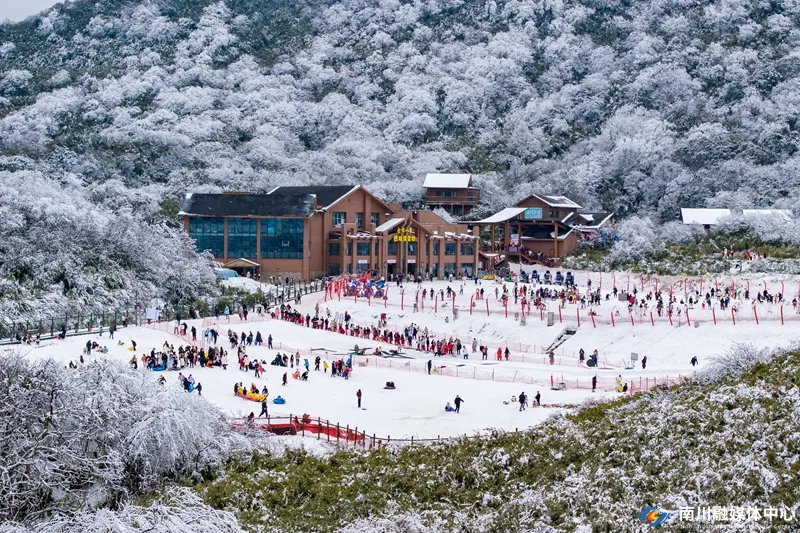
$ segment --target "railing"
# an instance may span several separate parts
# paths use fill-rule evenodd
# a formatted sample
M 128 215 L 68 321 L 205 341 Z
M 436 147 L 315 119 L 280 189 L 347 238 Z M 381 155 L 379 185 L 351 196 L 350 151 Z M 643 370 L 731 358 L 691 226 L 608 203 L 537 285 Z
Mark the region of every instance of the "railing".
M 35 320 L 23 320 L 0 323 L 0 344 L 8 344 L 18 342 L 27 334 L 34 336 L 40 334 L 43 339 L 54 338 L 65 330 L 67 336 L 93 333 L 101 328 L 106 332 L 111 325 L 124 327 L 148 322 L 141 309 L 120 308 L 115 310 L 78 312 L 74 314 L 54 315 Z M 254 306 L 261 306 L 265 309 L 295 300 L 297 297 L 321 291 L 326 287 L 324 279 L 304 282 L 291 282 L 287 284 L 275 285 L 272 290 L 262 293 L 261 300 L 247 306 L 252 310 Z M 165 321 L 173 320 L 179 315 L 184 319 L 214 317 L 224 316 L 223 312 L 225 305 L 219 300 L 211 305 L 209 311 L 201 313 L 187 307 L 181 308 L 159 308 L 159 319 Z M 229 310 L 232 315 L 244 304 L 241 300 L 234 300 L 229 305 Z
M 416 438 L 412 436 L 407 438 L 392 438 L 389 434 L 385 437 L 367 433 L 364 429 L 354 428 L 319 418 L 314 419 L 306 414 L 299 416 L 291 414 L 287 416 L 268 416 L 264 419 L 256 418 L 250 423 L 246 418 L 231 419 L 231 426 L 234 430 L 245 431 L 264 431 L 279 435 L 285 435 L 311 437 L 345 448 L 352 448 L 368 450 L 384 448 L 393 445 L 424 445 L 458 440 L 464 438 L 475 438 L 481 435 L 467 435 L 452 437 L 443 437 L 439 435 L 435 438 Z M 574 408 L 576 405 L 560 404 L 545 404 L 540 407 L 551 408 Z M 517 433 L 520 429 L 516 428 L 513 433 Z

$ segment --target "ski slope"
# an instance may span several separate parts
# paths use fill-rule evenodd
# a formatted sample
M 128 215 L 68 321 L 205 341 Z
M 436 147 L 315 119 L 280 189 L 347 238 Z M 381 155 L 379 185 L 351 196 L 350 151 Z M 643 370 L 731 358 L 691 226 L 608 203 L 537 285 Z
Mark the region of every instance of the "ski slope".
M 504 313 L 469 313 L 469 297 L 476 287 L 469 281 L 463 295 L 456 295 L 459 318 L 454 319 L 451 306 L 434 309 L 428 302 L 417 312 L 392 300 L 396 287 L 390 287 L 388 301 L 336 298 L 325 302 L 323 293 L 308 295 L 297 308 L 312 315 L 317 304 L 322 315 L 348 312 L 357 324 L 375 324 L 384 312 L 389 327 L 401 330 L 412 323 L 444 336 L 459 336 L 468 351 L 473 337 L 489 347 L 490 360 L 481 362 L 479 355 L 438 357 L 404 348 L 405 358 L 358 357 L 349 381 L 312 371 L 316 354 L 327 360 L 345 359 L 356 343 L 370 352 L 376 348 L 389 349 L 386 344 L 249 314 L 250 322 L 238 324 L 238 316 L 219 325 L 219 345 L 229 348 L 225 331 L 260 332 L 265 339 L 272 334 L 276 350 L 252 345 L 246 349 L 250 359 L 265 360 L 266 375 L 258 379 L 237 369 L 235 349 L 229 350 L 229 369 L 184 368 L 184 375 L 192 374 L 203 387 L 202 395 L 232 417 L 260 411 L 260 404 L 233 396 L 235 382 L 269 387 L 270 399 L 281 394 L 288 402 L 284 405 L 270 404 L 270 415 L 308 415 L 382 437 L 420 439 L 474 434 L 489 429 L 515 430 L 535 425 L 563 408 L 553 407 L 530 408 L 520 413 L 518 403 L 503 404 L 523 391 L 532 399 L 540 391 L 543 404 L 572 405 L 589 400 L 618 397 L 614 389 L 616 375 L 636 390 L 656 380 L 661 384 L 668 376 L 672 382 L 702 368 L 737 341 L 769 348 L 788 346 L 797 336 L 797 323 L 781 324 L 764 304 L 761 320 L 719 321 L 716 325 L 696 309 L 696 325 L 676 320 L 672 327 L 664 320 L 654 325 L 623 320 L 615 326 L 605 323 L 556 321 L 551 327 L 534 312 L 525 325 Z M 167 343 L 177 346 L 191 344 L 173 333 L 174 322 L 119 329 L 114 340 L 93 334 L 43 342 L 40 347 L 20 346 L 13 348 L 31 357 L 52 358 L 66 365 L 70 360 L 77 361 L 87 340 L 95 340 L 108 348 L 108 354 L 93 354 L 86 359 L 108 364 L 127 364 L 131 357 L 130 340 L 136 340 L 138 357 Z M 280 384 L 285 369 L 267 365 L 277 353 L 294 353 L 297 349 L 312 365 L 308 383 L 289 378 L 287 387 Z M 569 326 L 578 330 L 555 350 L 554 364 L 542 353 Z M 577 353 L 582 347 L 587 355 L 597 348 L 602 368 L 588 368 L 578 364 Z M 465 401 L 459 414 L 444 412 L 444 406 L 459 394 Z M 631 351 L 647 357 L 647 368 L 628 368 Z M 138 371 L 152 373 L 154 381 L 164 374 L 170 386 L 179 386 L 176 372 L 150 372 L 140 367 Z M 493 361 L 497 347 L 509 346 L 513 353 L 510 361 Z M 423 282 L 423 288 L 444 289 L 449 285 L 458 292 L 461 282 Z M 602 302 L 597 314 L 610 312 L 618 302 Z M 495 282 L 482 281 L 480 285 L 493 299 Z M 364 410 L 356 407 L 356 390 L 362 390 Z M 197 328 L 201 339 L 203 320 L 191 320 L 186 323 Z M 566 390 L 550 390 L 550 382 L 565 382 Z M 600 391 L 590 391 L 591 377 L 597 376 Z M 394 381 L 397 390 L 384 390 L 386 381 Z M 428 376 L 426 369 L 428 359 L 437 370 Z M 569 304 L 564 312 L 574 313 L 579 305 Z M 701 361 L 696 369 L 690 365 L 692 355 Z M 405 286 L 407 295 L 417 287 Z

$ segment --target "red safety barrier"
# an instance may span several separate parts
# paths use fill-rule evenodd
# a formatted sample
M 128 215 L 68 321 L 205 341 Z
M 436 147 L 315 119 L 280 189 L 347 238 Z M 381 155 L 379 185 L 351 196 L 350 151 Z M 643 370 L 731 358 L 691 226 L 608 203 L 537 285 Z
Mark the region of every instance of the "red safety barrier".
M 653 313 L 651 311 L 650 314 L 651 322 L 652 326 L 655 326 L 654 321 Z
M 615 323 L 614 314 L 613 312 L 610 314 L 612 327 L 615 327 Z
M 732 321 L 734 325 L 736 324 L 735 313 L 735 309 L 731 308 Z
M 754 316 L 757 326 L 759 323 L 759 321 L 755 305 L 754 304 L 753 309 Z
M 717 322 L 716 319 L 715 310 L 713 306 L 712 308 L 712 314 L 713 322 L 716 326 Z

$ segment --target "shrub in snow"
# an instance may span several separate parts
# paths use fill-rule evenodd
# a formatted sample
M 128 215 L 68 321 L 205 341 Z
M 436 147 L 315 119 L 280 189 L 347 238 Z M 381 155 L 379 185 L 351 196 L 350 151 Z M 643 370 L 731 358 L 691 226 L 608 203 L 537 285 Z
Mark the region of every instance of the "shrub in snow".
M 132 372 L 115 362 L 93 363 L 80 371 L 68 371 L 51 361 L 32 362 L 18 356 L 5 354 L 0 357 L 0 432 L 0 520 L 32 520 L 60 510 L 124 502 L 129 495 L 159 487 L 167 480 L 181 478 L 200 479 L 233 453 L 250 448 L 244 437 L 231 432 L 222 415 L 201 397 L 184 393 L 180 387 L 160 387 L 152 375 Z
M 151 533 L 242 533 L 235 517 L 230 513 L 216 510 L 204 504 L 196 493 L 187 488 L 172 487 L 163 495 L 147 505 L 128 505 L 115 512 L 109 509 L 83 510 L 71 515 L 59 515 L 28 527 L 21 524 L 12 524 L 0 525 L 0 533 L 140 533 L 144 531 Z
M 613 247 L 611 253 L 611 260 L 616 263 L 636 261 L 655 256 L 664 249 L 664 242 L 659 238 L 658 229 L 652 219 L 634 216 L 619 222 L 616 226 L 616 233 L 618 240 Z

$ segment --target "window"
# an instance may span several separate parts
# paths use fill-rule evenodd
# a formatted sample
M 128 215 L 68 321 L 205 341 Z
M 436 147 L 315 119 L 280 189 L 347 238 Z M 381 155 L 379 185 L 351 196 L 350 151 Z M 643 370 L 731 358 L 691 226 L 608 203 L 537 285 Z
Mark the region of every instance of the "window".
M 380 245 L 381 245 L 380 241 L 377 241 L 375 244 L 375 254 L 377 257 L 380 252 Z
M 357 227 L 362 228 L 363 228 L 364 222 L 364 213 L 362 212 L 357 212 L 356 215 L 356 223 Z
M 245 218 L 228 218 L 228 257 L 241 258 L 257 258 L 257 219 Z
M 438 277 L 438 263 L 434 263 L 431 268 L 431 275 L 434 277 Z
M 346 251 L 346 255 L 348 256 L 352 256 L 352 242 L 348 242 L 347 244 Z
M 463 214 L 462 211 L 462 206 L 458 205 L 454 205 L 453 207 L 452 214 L 456 216 L 460 216 Z
M 408 245 L 408 255 L 416 255 L 416 251 L 417 243 L 413 242 L 409 242 Z
M 461 266 L 461 270 L 460 272 L 467 276 L 472 277 L 474 274 L 474 265 L 470 263 L 462 263 Z
M 372 213 L 371 214 L 371 223 L 377 226 L 379 225 L 379 214 L 380 213 L 374 212 Z
M 388 244 L 388 255 L 391 256 L 396 256 L 397 254 L 397 243 L 393 241 L 389 241 Z
M 450 198 L 455 198 L 456 196 L 456 191 L 451 191 L 447 190 L 449 191 L 438 191 L 438 192 L 437 196 L 441 197 Z
M 341 268 L 339 264 L 329 264 L 328 267 L 328 276 L 336 276 L 340 275 L 341 272 Z
M 549 213 L 549 217 L 552 218 L 559 218 L 559 211 L 557 210 L 550 210 Z
M 207 250 L 211 252 L 214 257 L 224 257 L 224 218 L 191 217 L 189 220 L 189 236 L 195 241 L 198 251 L 203 251 Z
M 438 242 L 434 242 L 433 245 L 433 254 L 434 256 L 438 256 L 440 252 L 440 243 Z
M 449 242 L 445 243 L 445 255 L 449 256 L 454 255 L 456 255 L 456 243 L 454 242 Z
M 460 247 L 460 251 L 461 255 L 467 255 L 469 256 L 474 255 L 474 244 L 472 243 L 461 243 Z
M 341 251 L 340 248 L 340 244 L 338 243 L 329 243 L 328 246 L 328 255 L 331 256 L 339 256 Z
M 358 256 L 366 256 L 370 255 L 370 243 L 368 242 L 360 242 L 356 244 L 356 251 Z
M 344 212 L 334 212 L 332 216 L 332 221 L 334 226 L 336 227 L 340 227 L 344 224 L 346 223 L 346 213 Z
M 453 275 L 457 274 L 456 267 L 456 263 L 445 263 L 444 266 L 444 275 L 446 276 Z
M 472 191 L 468 191 L 467 195 L 468 197 L 468 199 L 473 200 L 474 198 L 474 192 Z
M 304 248 L 304 219 L 263 218 L 261 222 L 261 259 L 302 259 Z

